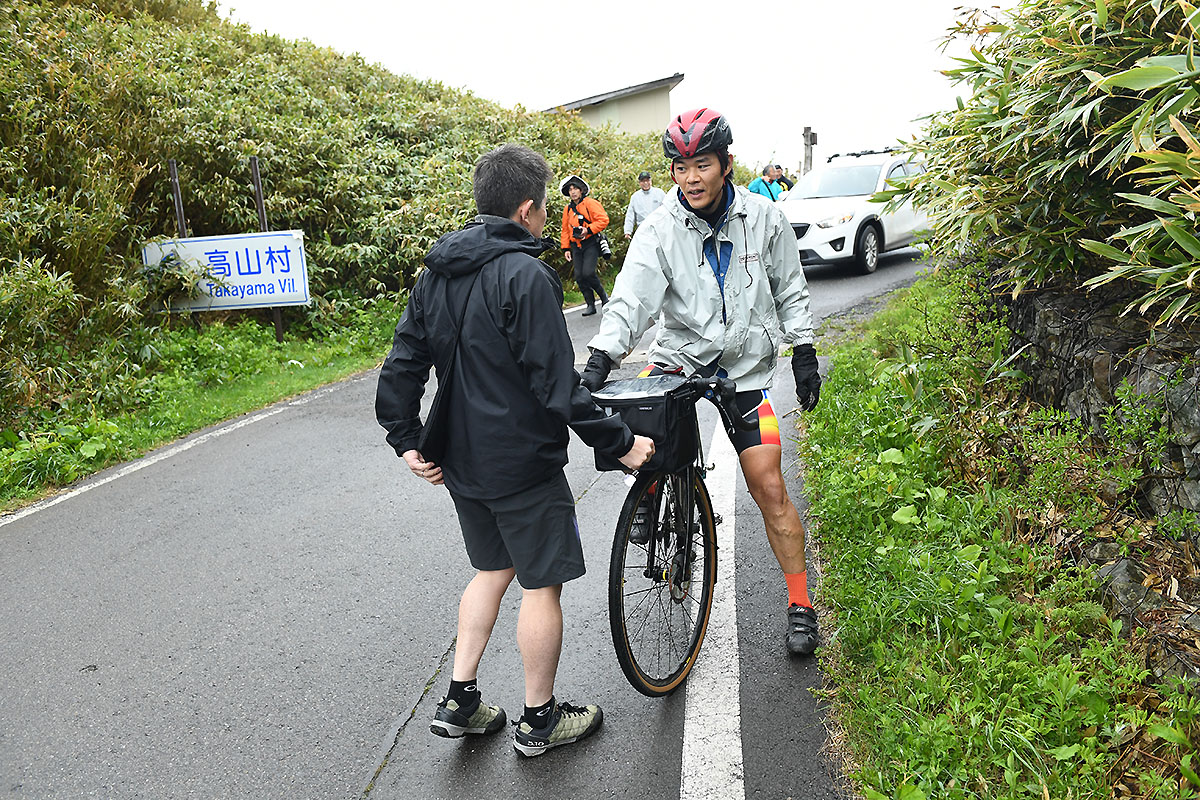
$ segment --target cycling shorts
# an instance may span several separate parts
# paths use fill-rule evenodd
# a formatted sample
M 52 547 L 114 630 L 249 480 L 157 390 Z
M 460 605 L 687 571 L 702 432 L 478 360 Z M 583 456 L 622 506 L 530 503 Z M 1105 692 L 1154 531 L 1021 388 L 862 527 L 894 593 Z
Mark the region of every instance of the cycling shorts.
M 757 420 L 757 426 L 749 430 L 735 429 L 730 439 L 736 451 L 739 455 L 748 448 L 764 444 L 781 446 L 779 423 L 769 398 L 769 392 L 765 389 L 736 392 L 735 398 L 739 413 L 747 420 Z M 682 368 L 664 366 L 651 363 L 639 373 L 639 377 L 648 377 L 665 374 L 682 374 Z

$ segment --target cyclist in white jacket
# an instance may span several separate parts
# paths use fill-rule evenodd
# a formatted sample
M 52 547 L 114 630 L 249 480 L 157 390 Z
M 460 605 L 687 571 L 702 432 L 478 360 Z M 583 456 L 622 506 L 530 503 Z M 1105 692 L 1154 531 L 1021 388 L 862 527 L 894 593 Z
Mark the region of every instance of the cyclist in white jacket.
M 788 652 L 810 655 L 818 644 L 817 620 L 807 588 L 804 527 L 786 489 L 781 467 L 781 440 L 769 393 L 780 346 L 792 344 L 797 396 L 803 410 L 816 408 L 820 387 L 808 289 L 799 260 L 796 239 L 786 218 L 774 204 L 732 184 L 731 131 L 726 119 L 713 109 L 696 109 L 673 119 L 663 136 L 664 153 L 672 162 L 672 175 L 677 187 L 637 230 L 603 316 L 599 333 L 588 343 L 591 353 L 582 381 L 595 391 L 657 319 L 659 325 L 645 373 L 722 374 L 737 382 L 739 408 L 747 419 L 757 415 L 758 429 L 732 438 L 750 491 L 761 510 L 771 547 L 784 573 L 788 589 Z

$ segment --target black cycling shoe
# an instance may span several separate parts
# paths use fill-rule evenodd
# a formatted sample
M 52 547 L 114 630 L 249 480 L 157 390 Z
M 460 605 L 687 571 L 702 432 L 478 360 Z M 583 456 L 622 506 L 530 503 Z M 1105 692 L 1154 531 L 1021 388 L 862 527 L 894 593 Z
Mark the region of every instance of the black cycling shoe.
M 635 509 L 634 520 L 630 530 L 629 541 L 634 544 L 643 545 L 647 544 L 649 540 L 650 526 L 650 503 L 648 498 L 644 498 Z
M 791 604 L 788 609 L 788 632 L 786 638 L 786 643 L 789 653 L 793 655 L 812 655 L 819 643 L 818 625 L 816 611 L 812 608 Z

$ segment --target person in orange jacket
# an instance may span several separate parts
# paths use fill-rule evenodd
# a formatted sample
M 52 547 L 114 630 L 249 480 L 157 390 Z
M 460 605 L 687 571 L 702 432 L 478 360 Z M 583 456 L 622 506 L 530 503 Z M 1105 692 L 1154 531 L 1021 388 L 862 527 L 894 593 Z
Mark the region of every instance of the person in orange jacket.
M 574 277 L 583 294 L 587 306 L 582 316 L 594 315 L 597 311 L 594 300 L 594 293 L 599 296 L 601 305 L 608 302 L 608 296 L 597 274 L 597 267 L 600 254 L 599 233 L 609 225 L 609 218 L 599 201 L 588 196 L 590 188 L 584 180 L 576 175 L 571 175 L 562 182 L 560 189 L 570 200 L 563 213 L 561 244 L 567 259 L 574 267 Z

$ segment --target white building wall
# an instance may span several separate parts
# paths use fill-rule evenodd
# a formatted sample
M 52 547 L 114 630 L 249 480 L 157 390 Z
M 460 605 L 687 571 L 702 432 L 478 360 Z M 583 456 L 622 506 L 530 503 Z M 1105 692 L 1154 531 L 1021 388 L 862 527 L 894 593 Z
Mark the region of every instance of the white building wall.
M 626 133 L 643 133 L 660 132 L 664 130 L 670 119 L 669 87 L 664 88 L 581 108 L 579 113 L 583 120 L 594 127 L 602 127 L 609 122 Z

